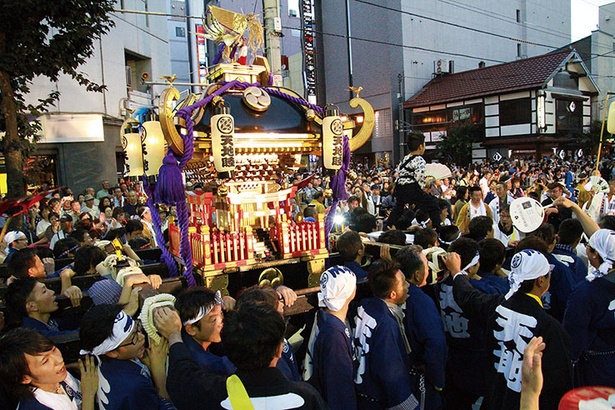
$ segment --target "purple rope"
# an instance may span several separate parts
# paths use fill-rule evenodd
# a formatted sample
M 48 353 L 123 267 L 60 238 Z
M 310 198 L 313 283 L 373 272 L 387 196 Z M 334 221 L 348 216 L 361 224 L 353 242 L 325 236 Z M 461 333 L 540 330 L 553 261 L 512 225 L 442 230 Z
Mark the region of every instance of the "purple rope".
M 219 63 L 219 62 L 222 58 L 223 53 L 226 47 L 226 46 L 223 42 L 219 48 L 217 54 L 212 62 L 212 65 L 215 65 Z
M 334 224 L 334 219 L 338 204 L 341 200 L 345 200 L 349 197 L 345 186 L 347 174 L 349 170 L 351 157 L 351 152 L 349 144 L 348 137 L 344 135 L 343 144 L 343 159 L 342 166 L 338 172 L 331 179 L 331 188 L 333 192 L 332 195 L 334 199 L 327 216 L 325 220 L 325 242 L 328 247 L 329 241 L 329 236 Z
M 188 207 L 185 200 L 177 203 L 176 208 L 181 235 L 180 246 L 180 253 L 186 267 L 186 271 L 184 273 L 189 287 L 195 287 L 197 284 L 192 272 L 193 272 L 193 262 L 188 230 L 189 226 L 189 216 Z
M 271 94 L 287 100 L 299 105 L 305 106 L 312 109 L 322 116 L 323 112 L 323 108 L 309 102 L 302 98 L 292 96 L 274 88 L 264 88 L 267 92 Z
M 169 277 L 175 277 L 179 274 L 177 265 L 175 260 L 173 256 L 165 245 L 165 239 L 161 227 L 162 223 L 158 212 L 156 208 L 154 207 L 154 203 L 150 196 L 145 204 L 150 208 L 150 212 L 152 216 L 152 220 L 157 242 L 162 252 L 161 258 L 167 267 L 169 272 Z

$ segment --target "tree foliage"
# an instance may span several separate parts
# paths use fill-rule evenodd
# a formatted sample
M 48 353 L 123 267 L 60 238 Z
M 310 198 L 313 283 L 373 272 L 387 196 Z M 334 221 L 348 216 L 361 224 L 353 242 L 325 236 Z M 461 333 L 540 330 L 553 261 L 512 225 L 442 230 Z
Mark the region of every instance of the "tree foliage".
M 471 122 L 455 122 L 447 131 L 440 141 L 436 145 L 437 152 L 441 160 L 448 163 L 465 164 L 471 163 L 472 155 L 472 143 L 480 141 L 480 136 L 478 135 L 479 127 Z
M 28 104 L 25 99 L 33 79 L 39 76 L 47 77 L 51 81 L 57 81 L 61 73 L 70 76 L 89 91 L 100 91 L 105 87 L 90 80 L 78 68 L 92 56 L 95 41 L 110 30 L 114 26 L 109 14 L 113 9 L 116 0 L 53 0 L 49 1 L 19 0 L 0 0 L 0 114 L 0 128 L 5 134 L 0 148 L 5 156 L 9 197 L 24 195 L 26 182 L 23 170 L 25 161 L 32 151 L 32 143 L 42 128 L 36 119 L 57 101 L 59 93 L 53 92 L 35 104 Z

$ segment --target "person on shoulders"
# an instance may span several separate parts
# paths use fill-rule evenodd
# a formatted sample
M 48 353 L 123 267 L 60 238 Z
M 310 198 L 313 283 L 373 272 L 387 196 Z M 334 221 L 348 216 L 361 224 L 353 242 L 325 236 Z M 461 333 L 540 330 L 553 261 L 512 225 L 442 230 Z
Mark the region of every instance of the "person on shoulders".
M 431 218 L 433 225 L 436 230 L 440 230 L 440 211 L 435 197 L 425 192 L 425 174 L 426 162 L 422 156 L 425 151 L 425 137 L 421 134 L 412 134 L 407 137 L 407 143 L 410 153 L 404 157 L 397 169 L 398 176 L 395 182 L 395 188 L 394 192 L 395 200 L 395 206 L 386 221 L 388 227 L 394 226 L 402 215 L 407 204 L 411 208 L 413 204 L 418 208 L 428 212 Z

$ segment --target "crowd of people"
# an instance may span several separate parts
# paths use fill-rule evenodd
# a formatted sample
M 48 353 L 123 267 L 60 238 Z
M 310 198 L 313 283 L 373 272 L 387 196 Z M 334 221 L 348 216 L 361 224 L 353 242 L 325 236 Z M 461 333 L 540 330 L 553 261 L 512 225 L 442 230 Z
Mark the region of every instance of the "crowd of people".
M 244 288 L 233 299 L 203 287 L 182 290 L 176 297 L 162 293 L 140 302 L 141 284 L 158 290 L 162 277 L 143 274 L 138 250 L 161 247 L 153 231 L 151 211 L 138 184 L 102 182 L 101 189 L 88 188 L 75 199 L 69 187 L 52 193 L 24 215 L 23 230 L 7 230 L 1 256 L 10 274 L 5 284 L 6 317 L 0 315 L 0 406 L 23 409 L 195 409 L 199 408 L 344 409 L 557 409 L 560 401 L 575 400 L 568 392 L 576 387 L 599 386 L 615 388 L 615 169 L 607 156 L 596 171 L 595 159 L 564 160 L 554 156 L 497 163 L 486 161 L 461 167 L 449 163 L 450 175 L 436 179 L 425 172 L 424 140 L 413 135 L 408 141 L 409 153 L 396 168 L 353 166 L 346 179 L 347 199 L 332 198 L 331 177 L 325 174 L 283 176 L 285 185 L 299 184 L 292 214 L 295 220 L 314 221 L 318 214 L 336 214 L 332 244 L 341 264 L 329 267 L 321 276 L 317 308 L 287 320 L 283 306 L 293 306 L 298 295 L 286 286 Z M 510 213 L 512 200 L 528 197 L 543 204 L 545 221 L 531 233 L 519 230 Z M 82 314 L 60 314 L 54 291 L 47 286 L 54 277 L 61 282 L 61 294 L 79 307 L 86 292 L 93 305 Z M 83 358 L 70 368 L 58 346 L 66 335 L 77 335 Z M 366 265 L 366 245 L 372 242 L 381 247 L 381 257 Z M 76 276 L 93 275 L 97 280 L 86 290 L 72 284 Z M 175 210 L 159 206 L 163 232 Z M 56 271 L 56 261 L 70 258 L 72 263 Z M 189 181 L 186 190 L 201 189 L 200 181 Z M 608 192 L 595 177 L 601 176 L 609 186 Z

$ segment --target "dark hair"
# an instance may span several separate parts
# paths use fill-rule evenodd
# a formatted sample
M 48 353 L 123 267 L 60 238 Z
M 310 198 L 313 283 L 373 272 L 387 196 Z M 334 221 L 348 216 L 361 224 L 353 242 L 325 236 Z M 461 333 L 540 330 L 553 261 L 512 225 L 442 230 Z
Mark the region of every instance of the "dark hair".
M 527 235 L 530 236 L 535 236 L 540 238 L 546 243 L 548 247 L 552 245 L 555 239 L 555 230 L 554 226 L 548 223 L 543 223 L 534 231 Z
M 121 214 L 125 214 L 125 212 L 123 208 L 119 207 L 114 207 L 112 213 L 112 217 L 116 219 L 117 221 L 118 216 Z
M 24 248 L 13 253 L 11 258 L 7 264 L 8 273 L 13 276 L 20 278 L 28 277 L 28 270 L 33 267 L 34 267 L 36 262 L 35 258 L 37 255 L 35 250 L 31 248 Z
M 286 326 L 283 317 L 271 306 L 264 303 L 247 303 L 238 309 L 227 314 L 221 334 L 225 349 L 228 357 L 239 370 L 254 370 L 268 367 L 279 349 L 283 339 Z
M 144 226 L 142 222 L 138 220 L 137 220 L 132 219 L 127 221 L 125 228 L 125 232 L 128 234 L 132 234 L 135 232 L 144 230 Z
M 378 242 L 390 244 L 401 245 L 406 245 L 406 236 L 404 232 L 395 229 L 391 229 L 382 233 L 378 238 Z
M 456 198 L 459 200 L 464 200 L 464 198 L 468 190 L 468 187 L 466 186 L 458 186 L 456 189 Z
M 368 282 L 374 296 L 383 299 L 388 298 L 391 291 L 394 288 L 396 280 L 396 274 L 400 267 L 398 263 L 391 260 L 383 259 L 378 259 L 371 264 L 368 275 Z
M 615 215 L 606 215 L 601 218 L 599 225 L 601 229 L 606 229 L 615 230 Z
M 560 224 L 558 234 L 558 243 L 567 245 L 571 245 L 580 239 L 584 231 L 582 225 L 580 221 L 576 219 L 569 218 L 564 220 Z
M 83 243 L 85 234 L 89 234 L 88 230 L 85 229 L 81 227 L 75 229 L 71 232 L 70 236 L 76 239 L 79 243 Z
M 136 208 L 136 214 L 141 218 L 146 209 L 150 208 L 149 207 L 145 205 L 138 205 Z
M 539 278 L 535 278 L 535 279 L 526 280 L 522 282 L 520 284 L 518 292 L 525 293 L 530 293 L 532 290 L 535 284 L 536 280 L 540 279 Z M 549 276 L 551 272 L 549 271 L 548 273 L 542 276 L 543 277 Z
M 491 217 L 485 216 L 478 216 L 471 219 L 469 223 L 469 227 L 468 228 L 470 236 L 477 238 L 485 238 L 489 232 L 493 230 L 493 221 Z
M 38 246 L 34 248 L 32 249 L 34 249 L 36 254 L 38 255 L 41 260 L 45 258 L 54 258 L 54 252 L 49 248 L 42 246 Z M 57 248 L 57 244 L 59 241 L 55 244 Z
M 507 204 L 502 204 L 504 203 L 500 204 L 500 208 L 498 212 L 498 214 L 507 213 L 509 216 L 510 214 L 510 206 Z
M 324 195 L 323 191 L 319 189 L 319 190 L 316 191 L 312 196 L 313 199 L 318 199 L 324 197 Z
M 504 245 L 498 240 L 493 238 L 488 238 L 479 242 L 480 250 L 479 249 L 480 259 L 480 267 L 482 271 L 489 272 L 493 272 L 497 264 L 501 264 L 505 258 L 505 254 L 506 250 Z
M 449 209 L 450 205 L 449 202 L 443 199 L 438 198 L 437 201 L 439 210 L 441 211 L 444 209 Z
M 303 214 L 304 218 L 311 217 L 313 218 L 317 216 L 318 213 L 315 207 L 316 206 L 307 206 L 304 210 Z
M 519 241 L 519 242 L 515 248 L 515 254 L 525 249 L 533 249 L 538 251 L 546 255 L 548 252 L 548 246 L 546 242 L 541 237 L 537 236 L 528 236 Z
M 237 298 L 236 309 L 240 309 L 243 305 L 253 303 L 264 303 L 271 306 L 277 310 L 279 299 L 277 291 L 270 286 L 261 287 L 257 285 L 254 285 L 241 291 Z
M 36 279 L 27 276 L 15 280 L 7 287 L 6 300 L 7 314 L 12 315 L 12 320 L 18 321 L 28 316 L 26 305 L 30 296 L 38 282 Z
M 215 302 L 215 293 L 209 289 L 201 287 L 201 288 L 186 289 L 178 295 L 174 305 L 180 316 L 182 323 L 195 318 L 202 307 L 207 307 Z M 200 321 L 194 324 L 200 329 L 201 324 Z
M 353 202 L 355 201 L 360 202 L 360 200 L 357 196 L 353 195 L 351 196 L 347 199 L 347 203 Z
M 16 402 L 23 398 L 33 397 L 32 391 L 28 385 L 22 383 L 24 376 L 31 374 L 25 355 L 26 354 L 36 356 L 54 349 L 54 344 L 52 341 L 35 330 L 27 328 L 17 328 L 3 334 L 0 338 L 0 383 L 6 392 L 10 394 Z
M 473 192 L 477 192 L 478 191 L 482 192 L 482 190 L 479 186 L 473 185 L 468 188 L 468 189 L 470 196 L 471 196 Z
M 418 245 L 409 245 L 399 250 L 395 255 L 395 260 L 398 262 L 400 270 L 401 270 L 408 281 L 414 274 L 416 272 L 421 269 L 424 269 L 424 262 L 420 256 L 422 252 L 423 248 Z
M 53 250 L 53 258 L 68 258 L 71 256 L 68 254 L 76 252 L 80 245 L 79 241 L 71 235 L 71 236 L 66 237 L 57 241 L 55 246 Z
M 430 219 L 430 214 L 426 211 L 422 209 L 418 209 L 415 213 L 415 218 L 419 224 L 425 222 Z
M 470 264 L 472 260 L 479 252 L 479 246 L 477 242 L 471 239 L 467 238 L 460 238 L 451 244 L 448 249 L 448 252 L 455 252 L 459 254 L 461 258 L 461 267 L 463 268 Z
M 409 152 L 415 151 L 421 146 L 419 145 L 424 145 L 425 140 L 425 136 L 421 133 L 412 133 L 406 136 L 406 142 Z
M 447 226 L 442 226 L 439 233 L 439 238 L 440 246 L 445 250 L 455 241 L 460 238 L 461 234 L 459 228 L 455 225 L 449 225 Z
M 431 247 L 435 246 L 438 239 L 438 235 L 434 229 L 430 228 L 426 228 L 421 230 L 416 231 L 414 235 L 414 244 L 420 246 L 425 249 L 431 248 Z
M 80 248 L 75 252 L 74 257 L 74 270 L 78 275 L 85 274 L 92 267 L 96 267 L 100 262 L 104 261 L 107 256 L 103 250 L 96 246 L 92 245 L 87 245 Z
M 375 216 L 370 214 L 366 212 L 361 214 L 354 218 L 354 222 L 352 225 L 352 229 L 358 232 L 370 233 L 370 232 L 374 231 L 377 225 Z
M 351 261 L 355 260 L 359 252 L 363 247 L 362 241 L 360 236 L 357 232 L 353 231 L 347 231 L 338 237 L 336 244 L 337 249 L 344 262 Z
M 114 323 L 117 316 L 124 306 L 119 304 L 102 304 L 92 306 L 84 315 L 81 322 L 79 336 L 83 349 L 91 351 L 112 335 Z

